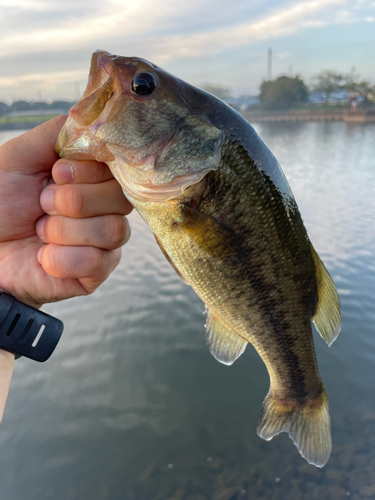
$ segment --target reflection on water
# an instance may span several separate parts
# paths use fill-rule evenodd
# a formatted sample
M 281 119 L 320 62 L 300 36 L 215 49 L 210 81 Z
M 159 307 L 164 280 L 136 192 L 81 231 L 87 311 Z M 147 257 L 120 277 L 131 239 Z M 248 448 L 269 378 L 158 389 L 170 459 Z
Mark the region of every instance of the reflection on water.
M 339 289 L 343 314 L 343 331 L 330 350 L 317 334 L 315 338 L 320 370 L 329 394 L 332 425 L 333 451 L 327 466 L 320 470 L 306 464 L 285 433 L 268 443 L 257 437 L 256 432 L 262 401 L 268 390 L 268 374 L 252 347 L 230 368 L 216 362 L 205 346 L 203 306 L 192 290 L 178 278 L 163 257 L 148 229 L 135 213 L 130 216 L 133 232 L 120 265 L 114 274 L 94 296 L 46 306 L 46 310 L 65 321 L 65 332 L 56 352 L 48 363 L 39 365 L 23 358 L 17 363 L 6 413 L 0 429 L 0 498 L 8 500 L 61 499 L 160 500 L 309 499 L 375 498 L 375 337 L 374 332 L 375 258 L 375 126 L 338 123 L 261 123 L 255 128 L 278 158 L 288 178 L 313 243 L 328 267 Z M 0 144 L 5 136 L 0 131 Z

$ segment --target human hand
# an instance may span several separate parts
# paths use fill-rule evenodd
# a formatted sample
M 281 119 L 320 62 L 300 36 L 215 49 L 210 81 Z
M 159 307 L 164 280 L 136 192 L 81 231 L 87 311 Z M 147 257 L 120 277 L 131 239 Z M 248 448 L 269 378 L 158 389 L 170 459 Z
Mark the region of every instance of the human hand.
M 75 161 L 59 160 L 54 150 L 56 139 L 65 117 L 58 117 L 8 142 L 0 147 L 0 205 L 1 209 L 0 240 L 0 287 L 20 300 L 34 307 L 39 307 L 44 303 L 92 293 L 107 277 L 120 261 L 121 247 L 130 235 L 129 225 L 123 216 L 133 210 L 106 165 L 95 161 Z M 49 184 L 52 179 L 51 174 L 56 184 Z
M 92 293 L 109 275 L 120 261 L 121 247 L 130 236 L 129 224 L 123 215 L 127 215 L 132 209 L 106 165 L 93 161 L 75 161 L 59 160 L 54 149 L 57 137 L 66 117 L 58 117 L 0 146 L 0 287 L 21 301 L 37 308 L 46 303 Z M 9 370 L 15 356 L 0 350 L 0 420 L 7 392 L 1 385 L 3 380 L 10 380 Z M 51 184 L 52 177 L 56 184 Z

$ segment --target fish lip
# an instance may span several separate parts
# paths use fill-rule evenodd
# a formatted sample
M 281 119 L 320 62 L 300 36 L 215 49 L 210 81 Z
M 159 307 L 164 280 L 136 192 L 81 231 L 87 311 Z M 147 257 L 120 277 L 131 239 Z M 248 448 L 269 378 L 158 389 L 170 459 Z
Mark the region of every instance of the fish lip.
M 82 126 L 75 122 L 71 116 L 69 116 L 66 121 L 60 132 L 55 145 L 55 150 L 59 157 L 64 158 L 62 157 L 78 160 L 90 160 L 94 159 L 103 162 L 108 162 L 114 160 L 114 156 L 102 141 L 98 140 L 90 126 Z

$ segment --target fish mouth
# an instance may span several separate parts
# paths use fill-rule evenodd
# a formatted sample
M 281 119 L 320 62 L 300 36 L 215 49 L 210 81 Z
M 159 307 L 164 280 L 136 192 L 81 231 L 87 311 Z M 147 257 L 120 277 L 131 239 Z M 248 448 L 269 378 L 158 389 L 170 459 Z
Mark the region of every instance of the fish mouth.
M 106 144 L 97 137 L 97 128 L 94 123 L 92 126 L 81 126 L 69 116 L 59 134 L 55 148 L 57 154 L 62 158 L 68 158 L 74 160 L 95 160 L 107 163 L 114 160 L 115 157 L 107 147 Z
M 212 169 L 199 166 L 199 170 L 187 168 L 185 173 L 182 168 L 174 170 L 174 154 L 166 156 L 178 131 L 179 123 L 172 123 L 173 130 L 163 130 L 162 136 L 156 139 L 154 134 L 151 143 L 146 145 L 142 139 L 133 141 L 133 137 L 123 136 L 116 129 L 116 107 L 118 103 L 125 109 L 128 104 L 140 98 L 130 93 L 130 83 L 137 68 L 138 62 L 130 64 L 121 62 L 119 57 L 103 51 L 98 51 L 93 54 L 87 88 L 78 103 L 72 107 L 67 120 L 57 139 L 56 150 L 59 156 L 75 160 L 95 160 L 106 163 L 127 196 L 140 201 L 164 202 L 180 196 L 188 187 L 199 182 Z

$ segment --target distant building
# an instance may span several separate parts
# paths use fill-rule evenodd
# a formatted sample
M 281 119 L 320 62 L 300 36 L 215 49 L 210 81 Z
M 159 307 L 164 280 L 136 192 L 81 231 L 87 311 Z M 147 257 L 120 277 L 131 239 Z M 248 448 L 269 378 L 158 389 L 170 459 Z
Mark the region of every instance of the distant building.
M 328 102 L 329 105 L 344 104 L 348 104 L 350 101 L 350 92 L 344 90 L 340 90 L 342 91 L 332 92 L 329 97 Z M 309 95 L 309 103 L 318 105 L 326 103 L 326 98 L 324 93 L 314 92 Z M 357 102 L 359 102 L 361 98 L 357 98 Z
M 237 97 L 233 97 L 231 96 L 226 99 L 227 104 L 228 104 L 235 109 L 239 111 L 244 111 L 250 108 L 255 105 L 257 105 L 260 103 L 259 98 L 258 96 L 244 95 Z
M 65 110 L 61 109 L 39 109 L 39 110 L 17 111 L 12 111 L 6 114 L 6 116 L 10 117 L 15 116 L 25 116 L 48 115 L 54 115 L 65 114 L 66 112 Z

